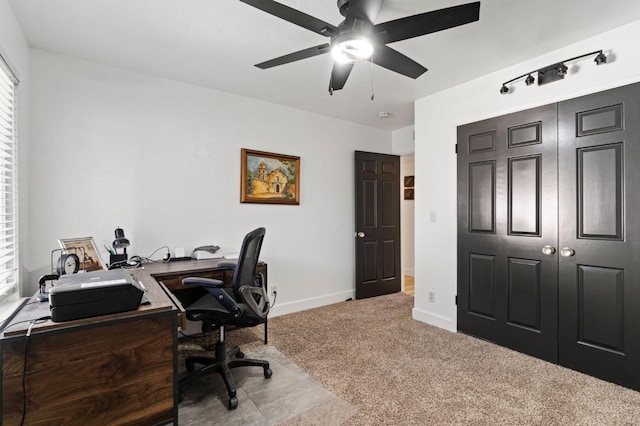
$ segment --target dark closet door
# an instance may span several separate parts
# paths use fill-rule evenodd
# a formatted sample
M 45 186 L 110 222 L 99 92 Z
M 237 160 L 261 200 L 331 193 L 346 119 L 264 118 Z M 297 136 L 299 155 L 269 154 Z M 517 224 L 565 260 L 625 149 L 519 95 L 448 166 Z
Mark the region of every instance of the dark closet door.
M 557 107 L 555 104 L 458 127 L 458 329 L 462 331 L 547 360 L 557 361 L 557 291 Z
M 636 389 L 640 389 L 640 85 L 636 84 L 559 103 L 560 177 L 559 196 L 560 218 L 560 249 L 564 250 L 559 257 L 560 283 L 559 301 L 560 311 L 560 364 Z

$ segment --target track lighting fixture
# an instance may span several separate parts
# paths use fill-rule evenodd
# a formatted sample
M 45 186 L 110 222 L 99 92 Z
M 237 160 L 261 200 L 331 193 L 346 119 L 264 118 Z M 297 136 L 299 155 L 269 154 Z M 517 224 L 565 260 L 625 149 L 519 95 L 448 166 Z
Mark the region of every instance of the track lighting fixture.
M 510 92 L 509 84 L 513 82 L 526 77 L 525 82 L 527 86 L 534 84 L 535 80 L 532 74 L 537 73 L 538 86 L 562 79 L 568 74 L 568 68 L 565 63 L 596 54 L 598 54 L 593 61 L 598 65 L 606 64 L 607 58 L 603 51 L 599 50 L 568 59 L 539 69 L 528 72 L 504 83 L 500 89 L 500 94 L 506 94 Z

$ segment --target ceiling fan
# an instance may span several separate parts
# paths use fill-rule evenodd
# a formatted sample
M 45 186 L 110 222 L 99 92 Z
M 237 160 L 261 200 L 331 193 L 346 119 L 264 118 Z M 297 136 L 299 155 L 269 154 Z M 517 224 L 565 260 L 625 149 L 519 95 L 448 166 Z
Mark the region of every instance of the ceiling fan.
M 390 47 L 387 44 L 436 32 L 473 22 L 479 19 L 480 1 L 410 16 L 378 24 L 374 22 L 383 4 L 383 0 L 338 0 L 337 5 L 341 14 L 345 19 L 336 26 L 272 0 L 239 0 L 263 11 L 309 30 L 330 38 L 329 42 L 295 52 L 257 64 L 258 68 L 265 69 L 331 52 L 334 61 L 329 84 L 329 93 L 343 88 L 355 63 L 364 60 L 369 60 L 378 65 L 403 75 L 416 79 L 428 70 L 425 67 Z

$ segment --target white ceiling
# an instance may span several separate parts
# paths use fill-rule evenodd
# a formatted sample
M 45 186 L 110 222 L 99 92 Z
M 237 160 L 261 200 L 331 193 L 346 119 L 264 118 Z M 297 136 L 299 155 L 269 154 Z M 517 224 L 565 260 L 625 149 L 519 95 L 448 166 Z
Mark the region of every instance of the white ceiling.
M 413 101 L 420 98 L 633 21 L 640 19 L 640 0 L 481 0 L 480 20 L 474 23 L 413 39 L 395 43 L 391 46 L 430 69 L 416 81 L 365 62 L 356 65 L 344 89 L 329 96 L 327 89 L 331 67 L 330 55 L 324 55 L 266 70 L 257 69 L 254 64 L 305 48 L 327 42 L 327 38 L 282 20 L 235 0 L 9 0 L 29 43 L 32 47 L 246 96 L 384 129 L 394 130 L 413 124 Z M 472 0 L 385 0 L 376 23 L 464 3 Z M 342 20 L 334 0 L 279 0 L 287 5 L 336 25 Z M 615 49 L 615 46 L 593 46 L 594 50 Z M 390 112 L 390 118 L 379 119 L 378 112 Z M 376 98 L 370 101 L 372 85 Z M 495 81 L 497 91 L 503 81 Z

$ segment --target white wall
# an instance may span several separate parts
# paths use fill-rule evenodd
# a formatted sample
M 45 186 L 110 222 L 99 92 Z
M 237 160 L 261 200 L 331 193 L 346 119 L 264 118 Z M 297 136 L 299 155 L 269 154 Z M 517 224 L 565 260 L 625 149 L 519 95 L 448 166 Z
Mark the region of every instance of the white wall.
M 23 263 L 28 251 L 29 228 L 23 224 L 28 223 L 29 199 L 28 171 L 29 167 L 28 161 L 29 155 L 29 101 L 30 81 L 29 58 L 29 47 L 15 18 L 12 10 L 7 0 L 0 0 L 0 50 L 15 69 L 20 80 L 17 92 L 18 104 L 18 171 L 19 193 L 19 221 L 20 225 L 19 240 L 20 278 L 22 292 L 24 295 L 24 284 L 29 281 L 29 275 Z
M 640 53 L 637 40 L 640 33 L 640 20 L 636 22 L 509 68 L 416 101 L 416 182 L 416 280 L 414 318 L 452 331 L 457 329 L 454 299 L 456 292 L 456 157 L 454 153 L 457 126 L 476 121 L 640 81 Z M 499 91 L 502 83 L 531 70 L 602 48 L 609 57 L 609 64 L 596 67 L 591 57 L 570 64 L 569 74 L 564 80 L 541 86 L 525 86 L 523 81 L 515 83 L 513 93 L 500 96 Z M 437 223 L 428 222 L 429 211 L 437 211 Z M 427 302 L 428 291 L 436 292 L 436 303 Z
M 401 199 L 400 203 L 401 217 L 401 263 L 403 288 L 404 290 L 404 275 L 414 276 L 414 236 L 415 232 L 414 223 L 414 200 L 404 200 L 403 193 L 404 184 L 403 181 L 404 176 L 414 175 L 414 152 L 415 148 L 414 133 L 414 126 L 408 126 L 392 132 L 392 144 L 393 154 L 401 156 L 401 168 L 400 195 Z
M 93 236 L 100 247 L 111 244 L 115 227 L 121 226 L 132 243 L 128 253 L 146 256 L 162 245 L 185 247 L 188 254 L 196 246 L 215 243 L 228 252 L 237 252 L 245 232 L 264 225 L 267 230 L 261 258 L 269 264 L 269 284 L 279 286 L 275 315 L 347 299 L 354 296 L 354 197 L 353 150 L 391 153 L 391 133 L 238 96 L 33 49 L 31 57 L 32 90 L 31 107 L 31 198 L 29 270 L 39 273 L 49 268 L 51 250 L 57 248 L 59 238 Z M 240 204 L 240 148 L 301 156 L 300 206 Z
M 396 130 L 392 132 L 392 144 L 393 154 L 398 155 L 413 155 L 415 150 L 414 125 Z

